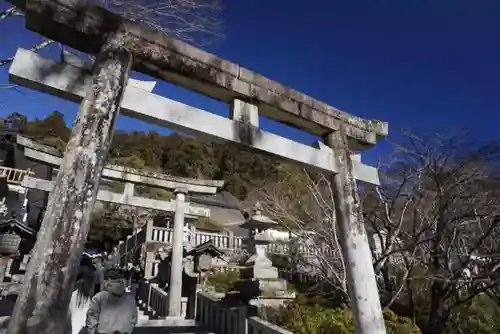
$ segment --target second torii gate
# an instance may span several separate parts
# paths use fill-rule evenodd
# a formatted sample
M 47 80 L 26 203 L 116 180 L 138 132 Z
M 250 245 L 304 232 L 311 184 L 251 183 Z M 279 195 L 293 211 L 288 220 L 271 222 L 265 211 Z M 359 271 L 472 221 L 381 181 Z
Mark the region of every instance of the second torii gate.
M 176 317 L 181 316 L 182 269 L 183 250 L 184 217 L 194 218 L 199 217 L 210 217 L 210 209 L 192 205 L 185 201 L 185 194 L 190 193 L 198 193 L 213 194 L 224 185 L 224 181 L 180 178 L 157 173 L 150 173 L 120 166 L 108 165 L 103 170 L 103 177 L 112 180 L 125 182 L 124 193 L 118 193 L 99 189 L 97 196 L 98 201 L 168 212 L 174 212 L 174 223 L 172 243 L 173 244 L 168 297 L 169 303 L 168 312 L 169 316 Z M 52 148 L 33 141 L 25 137 L 17 135 L 17 144 L 23 147 L 25 157 L 55 167 L 59 166 L 62 160 L 58 155 L 58 151 Z M 142 185 L 170 190 L 174 190 L 175 200 L 167 201 L 151 199 L 134 195 L 135 185 Z M 22 182 L 22 186 L 29 189 L 35 189 L 47 192 L 52 192 L 55 186 L 55 181 L 40 179 L 26 175 Z
M 125 114 L 175 129 L 233 142 L 317 169 L 331 176 L 340 241 L 348 279 L 348 287 L 358 333 L 386 333 L 355 180 L 378 184 L 377 170 L 351 160 L 349 151 L 367 149 L 388 133 L 388 125 L 384 122 L 366 120 L 350 115 L 238 65 L 225 60 L 112 13 L 83 0 L 20 0 L 15 3 L 26 10 L 27 27 L 49 38 L 84 52 L 97 55 L 92 72 L 68 65 L 62 65 L 23 51 L 18 52 L 10 71 L 11 81 L 74 101 L 82 101 L 58 174 L 35 249 L 35 254 L 26 273 L 25 289 L 18 298 L 9 329 L 10 334 L 19 334 L 31 331 L 42 334 L 62 333 L 75 272 L 74 263 L 81 253 L 88 230 L 90 212 L 97 197 L 100 178 L 103 172 L 105 158 L 108 152 L 115 120 L 120 109 Z M 169 81 L 231 104 L 231 120 L 127 86 L 128 75 L 131 68 L 160 79 Z M 323 137 L 326 144 L 316 148 L 300 144 L 259 129 L 259 114 Z

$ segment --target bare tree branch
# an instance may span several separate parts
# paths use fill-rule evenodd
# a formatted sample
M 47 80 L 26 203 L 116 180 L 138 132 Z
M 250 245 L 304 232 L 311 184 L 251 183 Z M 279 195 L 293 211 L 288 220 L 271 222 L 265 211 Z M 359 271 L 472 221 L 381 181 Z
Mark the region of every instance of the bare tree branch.
M 448 136 L 439 135 L 428 137 L 405 133 L 406 142 L 397 146 L 389 164 L 379 164 L 381 186 L 364 190 L 361 195 L 367 230 L 372 236 L 372 252 L 374 268 L 377 274 L 382 304 L 386 307 L 404 307 L 411 317 L 423 319 L 422 328 L 441 334 L 450 315 L 460 306 L 469 302 L 482 293 L 500 296 L 500 219 L 500 179 L 499 174 L 500 142 L 482 143 L 472 142 L 463 134 Z M 311 174 L 306 171 L 286 167 L 281 170 L 280 182 L 259 190 L 257 196 L 269 215 L 279 222 L 295 236 L 288 246 L 299 245 L 299 253 L 287 252 L 297 265 L 308 268 L 333 287 L 336 292 L 346 293 L 345 274 L 336 233 L 333 204 L 329 182 L 320 175 Z
M 390 193 L 392 189 L 402 190 L 391 193 L 395 196 L 392 200 L 399 200 L 400 213 L 408 213 L 399 234 L 404 247 L 400 248 L 406 264 L 413 262 L 413 269 L 418 269 L 419 274 L 414 273 L 404 278 L 409 283 L 401 292 L 412 311 L 426 316 L 424 331 L 431 330 L 438 334 L 442 331 L 451 313 L 459 306 L 470 301 L 483 292 L 492 290 L 498 285 L 499 279 L 498 270 L 500 266 L 497 240 L 500 233 L 499 205 L 500 199 L 498 172 L 498 161 L 500 161 L 500 143 L 476 143 L 469 141 L 465 135 L 421 137 L 406 133 L 407 142 L 397 147 L 398 162 L 386 172 L 396 184 L 381 193 Z M 417 247 L 412 253 L 408 252 L 410 245 Z M 390 218 L 386 214 L 382 217 L 386 220 Z
M 221 37 L 222 27 L 220 17 L 222 9 L 221 0 L 169 0 L 165 1 L 151 0 L 93 0 L 91 1 L 108 9 L 129 19 L 162 31 L 168 35 L 199 45 L 209 44 L 214 38 Z M 24 16 L 23 12 L 15 7 L 11 7 L 0 14 L 0 22 L 8 17 L 19 16 Z M 51 40 L 45 40 L 40 43 L 34 45 L 29 49 L 35 53 L 53 43 Z M 0 67 L 10 64 L 13 60 L 13 56 L 0 61 Z
M 94 2 L 108 9 L 129 19 L 146 25 L 164 32 L 168 35 L 187 41 L 191 43 L 201 45 L 210 43 L 215 38 L 221 36 L 222 30 L 221 21 L 219 16 L 222 10 L 221 0 L 169 0 L 165 1 L 141 0 L 91 0 Z
M 299 272 L 310 273 L 318 278 L 317 283 L 310 288 L 318 290 L 323 294 L 333 292 L 342 299 L 348 300 L 345 267 L 341 254 L 335 221 L 333 194 L 328 179 L 321 175 L 312 175 L 305 170 L 291 167 L 283 167 L 280 171 L 281 175 L 280 180 L 277 184 L 260 189 L 254 195 L 258 198 L 267 214 L 281 223 L 283 229 L 290 232 L 292 237 L 287 244 L 289 259 L 294 269 Z

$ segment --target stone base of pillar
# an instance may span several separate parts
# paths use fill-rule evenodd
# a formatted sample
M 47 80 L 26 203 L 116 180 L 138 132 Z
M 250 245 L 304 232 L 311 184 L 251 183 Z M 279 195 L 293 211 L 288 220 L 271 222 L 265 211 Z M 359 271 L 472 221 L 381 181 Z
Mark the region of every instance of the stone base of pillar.
M 279 278 L 278 270 L 263 256 L 260 261 L 253 261 L 249 259 L 246 266 L 240 270 L 240 279 L 235 284 L 234 288 L 238 292 L 237 297 L 243 302 L 249 305 L 258 306 L 275 306 L 282 305 L 284 302 L 295 298 L 295 292 L 287 290 L 287 281 L 283 279 Z

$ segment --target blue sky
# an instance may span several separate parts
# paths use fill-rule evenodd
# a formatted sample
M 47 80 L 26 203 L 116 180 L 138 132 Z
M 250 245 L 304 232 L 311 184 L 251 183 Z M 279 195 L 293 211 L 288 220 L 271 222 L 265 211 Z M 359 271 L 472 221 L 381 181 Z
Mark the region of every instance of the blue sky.
M 357 116 L 388 121 L 390 126 L 390 139 L 397 141 L 401 129 L 410 129 L 416 133 L 449 132 L 455 129 L 466 129 L 479 140 L 498 138 L 500 119 L 500 1 L 496 0 L 348 0 L 312 0 L 306 1 L 286 0 L 271 0 L 234 1 L 224 0 L 225 38 L 207 49 L 212 52 L 242 65 Z M 24 94 L 9 90 L 0 90 L 0 115 L 17 111 L 39 119 L 56 109 L 65 113 L 70 122 L 74 119 L 77 108 L 75 104 L 26 90 Z M 12 55 L 17 47 L 30 47 L 32 43 L 39 41 L 40 37 L 24 29 L 24 18 L 15 18 L 0 23 L 2 34 L 1 59 Z M 154 91 L 159 94 L 226 116 L 229 108 L 221 103 L 161 82 Z M 311 136 L 270 121 L 265 121 L 261 124 L 265 129 L 302 142 L 313 141 Z M 366 153 L 363 160 L 372 163 L 390 151 L 389 143 L 382 143 Z M 119 129 L 149 130 L 158 128 L 121 117 L 118 124 Z M 0 85 L 7 83 L 7 67 L 0 70 Z M 44 52 L 54 54 L 55 48 Z

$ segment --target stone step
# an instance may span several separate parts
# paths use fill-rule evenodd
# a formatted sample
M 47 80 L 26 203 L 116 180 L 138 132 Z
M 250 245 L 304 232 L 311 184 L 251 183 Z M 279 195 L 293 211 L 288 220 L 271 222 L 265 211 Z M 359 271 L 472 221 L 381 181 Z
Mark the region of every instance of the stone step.
M 191 319 L 177 318 L 166 318 L 162 319 L 150 319 L 139 321 L 137 326 L 146 327 L 196 327 L 196 323 L 195 320 Z
M 197 327 L 195 321 L 190 319 L 176 318 L 156 319 L 150 320 L 147 316 L 143 315 L 148 318 L 146 319 L 139 317 L 137 325 L 133 332 L 133 334 L 202 334 L 214 334 L 202 329 Z
M 161 319 L 152 319 L 138 306 L 138 320 L 137 325 L 132 334 L 206 334 L 215 334 L 197 327 L 195 320 L 191 319 L 185 319 L 182 317 L 169 317 Z
M 138 307 L 138 323 L 144 322 L 150 320 L 150 317 L 148 315 L 144 314 L 144 312 L 140 309 Z
M 133 334 L 216 334 L 205 330 L 195 328 L 177 327 L 136 327 L 132 333 Z

